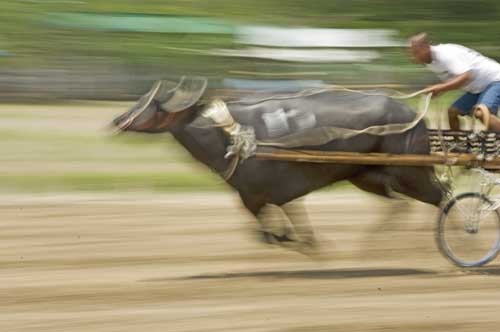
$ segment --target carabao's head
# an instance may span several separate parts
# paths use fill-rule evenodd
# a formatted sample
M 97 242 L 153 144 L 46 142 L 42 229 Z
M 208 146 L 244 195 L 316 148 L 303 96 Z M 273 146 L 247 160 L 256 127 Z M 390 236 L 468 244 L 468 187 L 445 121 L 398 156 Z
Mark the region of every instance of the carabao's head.
M 128 111 L 120 115 L 113 120 L 111 126 L 116 128 L 120 131 L 155 132 L 159 132 L 168 131 L 174 120 L 179 118 L 178 113 L 188 110 L 199 101 L 205 91 L 207 83 L 206 79 L 195 77 L 183 77 L 179 83 L 172 85 L 165 81 L 160 81 L 156 82 L 150 91 L 141 97 L 137 103 Z

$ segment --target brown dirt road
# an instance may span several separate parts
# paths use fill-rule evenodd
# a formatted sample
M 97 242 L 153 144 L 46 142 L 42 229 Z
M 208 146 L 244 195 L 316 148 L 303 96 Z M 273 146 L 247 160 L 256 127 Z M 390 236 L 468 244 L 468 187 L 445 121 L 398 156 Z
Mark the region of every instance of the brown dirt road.
M 138 195 L 58 195 L 33 197 L 19 196 L 3 197 L 0 203 L 0 332 L 24 331 L 49 332 L 98 331 L 245 331 L 249 332 L 274 331 L 302 332 L 329 331 L 497 331 L 500 325 L 500 268 L 495 261 L 485 269 L 465 272 L 454 268 L 441 257 L 433 242 L 433 225 L 437 211 L 418 203 L 399 206 L 398 222 L 382 222 L 386 214 L 395 209 L 390 203 L 357 193 L 319 193 L 307 198 L 307 208 L 317 233 L 324 242 L 322 260 L 311 260 L 293 252 L 260 244 L 251 235 L 252 221 L 231 194 Z

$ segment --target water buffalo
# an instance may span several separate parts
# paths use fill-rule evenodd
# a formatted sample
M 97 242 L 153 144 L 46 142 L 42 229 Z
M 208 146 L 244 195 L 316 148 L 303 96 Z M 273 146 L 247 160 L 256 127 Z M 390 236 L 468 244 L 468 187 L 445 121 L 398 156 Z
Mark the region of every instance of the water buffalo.
M 240 163 L 226 183 L 238 192 L 245 207 L 259 220 L 265 241 L 282 243 L 292 241 L 303 246 L 315 244 L 313 232 L 303 217 L 297 217 L 288 203 L 313 191 L 342 180 L 349 181 L 360 189 L 390 198 L 392 192 L 400 193 L 423 202 L 438 206 L 443 198 L 443 189 L 436 179 L 432 167 L 376 166 L 321 164 L 265 160 L 250 158 Z M 133 131 L 150 133 L 169 132 L 198 160 L 219 174 L 224 174 L 231 166 L 231 160 L 224 158 L 230 137 L 220 127 L 214 126 L 213 120 L 202 114 L 208 105 L 202 101 L 207 82 L 200 78 L 184 78 L 176 88 L 168 89 L 160 81 L 129 111 L 115 118 L 112 124 L 122 131 Z M 361 129 L 369 126 L 410 122 L 416 115 L 409 107 L 390 98 L 381 96 L 361 96 L 353 92 L 324 91 L 307 95 L 293 96 L 289 98 L 267 98 L 255 102 L 247 101 L 228 103 L 227 108 L 239 124 L 254 126 L 257 137 L 263 140 L 277 134 L 262 120 L 278 111 L 295 110 L 314 110 L 316 125 L 333 124 L 338 127 Z M 373 152 L 427 154 L 429 149 L 426 125 L 422 120 L 415 127 L 403 133 L 384 136 L 362 134 L 346 139 L 336 139 L 311 148 L 328 151 Z M 268 204 L 281 207 L 292 223 L 293 236 L 285 226 L 281 231 L 267 229 L 263 211 Z M 284 129 L 277 126 L 278 131 Z

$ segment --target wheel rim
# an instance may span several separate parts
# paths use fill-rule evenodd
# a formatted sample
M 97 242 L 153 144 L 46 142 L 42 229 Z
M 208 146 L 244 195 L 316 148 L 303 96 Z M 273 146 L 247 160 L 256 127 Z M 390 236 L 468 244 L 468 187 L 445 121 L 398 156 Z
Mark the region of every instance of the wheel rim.
M 443 250 L 445 255 L 456 264 L 463 267 L 470 267 L 483 265 L 495 258 L 500 248 L 500 216 L 496 210 L 487 209 L 491 206 L 491 202 L 475 192 L 461 195 L 450 201 L 441 216 L 439 231 L 439 236 L 440 246 Z

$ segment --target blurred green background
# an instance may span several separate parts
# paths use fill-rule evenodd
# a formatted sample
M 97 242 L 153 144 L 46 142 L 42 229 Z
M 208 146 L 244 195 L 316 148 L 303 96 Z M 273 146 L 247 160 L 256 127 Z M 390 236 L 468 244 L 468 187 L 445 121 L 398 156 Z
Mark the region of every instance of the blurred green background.
M 499 35 L 500 2 L 493 0 L 466 1 L 462 0 L 420 1 L 398 0 L 347 1 L 335 0 L 291 0 L 287 1 L 267 0 L 246 1 L 228 0 L 199 1 L 193 0 L 168 1 L 164 0 L 14 0 L 3 1 L 0 13 L 0 49 L 5 56 L 0 56 L 0 70 L 8 70 L 11 79 L 17 78 L 27 86 L 25 94 L 34 90 L 25 77 L 29 75 L 54 86 L 54 90 L 42 89 L 34 97 L 61 96 L 61 85 L 68 90 L 62 97 L 85 99 L 134 99 L 137 89 L 146 89 L 152 79 L 162 76 L 175 76 L 191 73 L 209 76 L 216 86 L 217 81 L 227 77 L 249 79 L 302 79 L 317 80 L 342 84 L 397 83 L 420 85 L 428 82 L 431 78 L 424 69 L 410 62 L 403 44 L 411 34 L 427 30 L 435 42 L 456 42 L 472 47 L 491 57 L 500 58 Z M 247 26 L 291 28 L 301 27 L 331 29 L 383 29 L 393 31 L 400 46 L 377 48 L 380 56 L 372 62 L 299 62 L 215 55 L 210 54 L 210 50 L 246 49 L 238 42 L 238 30 Z M 4 95 L 17 88 L 0 81 Z M 15 75 L 15 69 L 24 73 Z M 103 95 L 106 85 L 109 92 Z M 59 75 L 61 80 L 53 82 Z M 92 89 L 91 84 L 100 85 Z M 100 87 L 105 80 L 108 84 Z
M 208 76 L 212 88 L 223 88 L 267 86 L 279 88 L 288 84 L 290 88 L 322 83 L 356 85 L 388 83 L 403 84 L 409 91 L 436 80 L 426 69 L 411 62 L 404 46 L 408 36 L 421 31 L 429 32 L 433 41 L 459 43 L 476 49 L 492 58 L 500 59 L 500 2 L 492 0 L 388 1 L 294 0 L 290 1 L 262 0 L 247 1 L 221 0 L 202 1 L 188 0 L 165 1 L 161 0 L 14 0 L 2 1 L 0 15 L 0 142 L 0 192 L 117 191 L 144 190 L 150 191 L 217 190 L 224 188 L 221 180 L 196 163 L 168 135 L 158 136 L 133 135 L 113 138 L 103 128 L 112 117 L 123 111 L 158 78 L 192 74 Z M 308 46 L 256 45 L 242 41 L 241 32 L 250 27 L 290 29 L 291 39 L 298 29 L 367 29 L 362 31 L 388 31 L 392 45 L 372 47 L 367 36 L 367 46 Z M 316 54 L 339 51 L 376 52 L 377 56 L 369 61 L 345 60 L 295 61 L 278 57 L 289 52 Z M 449 94 L 433 104 L 434 111 L 444 108 L 456 94 Z M 254 57 L 243 54 L 256 47 L 267 56 Z M 318 37 L 311 33 L 311 41 Z

